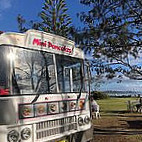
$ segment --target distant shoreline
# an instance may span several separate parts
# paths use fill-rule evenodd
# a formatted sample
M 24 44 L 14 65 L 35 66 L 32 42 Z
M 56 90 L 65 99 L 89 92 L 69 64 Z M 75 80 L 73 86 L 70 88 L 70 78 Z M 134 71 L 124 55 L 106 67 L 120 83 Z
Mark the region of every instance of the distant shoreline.
M 111 91 L 101 91 L 109 95 L 110 96 L 114 96 L 112 97 L 117 96 L 115 97 L 122 96 L 120 97 L 125 96 L 129 97 L 127 96 L 132 97 L 138 97 L 142 96 L 142 92 L 138 91 L 115 91 L 109 90 Z

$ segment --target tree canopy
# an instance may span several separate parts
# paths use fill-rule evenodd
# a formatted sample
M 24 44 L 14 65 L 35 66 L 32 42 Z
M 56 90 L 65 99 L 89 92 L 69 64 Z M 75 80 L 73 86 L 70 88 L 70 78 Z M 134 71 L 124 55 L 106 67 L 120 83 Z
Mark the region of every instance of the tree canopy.
M 67 37 L 71 34 L 72 29 L 73 29 L 71 25 L 72 22 L 70 17 L 67 13 L 68 8 L 67 8 L 65 0 L 45 0 L 45 2 L 43 4 L 42 10 L 43 11 L 39 12 L 38 17 L 41 21 L 39 22 L 33 21 L 35 20 L 30 20 L 29 22 L 20 14 L 17 16 L 18 28 L 20 32 L 24 32 L 31 28 L 34 29 L 52 33 L 57 34 L 62 36 Z
M 18 26 L 19 31 L 23 33 L 24 32 L 25 32 L 29 29 L 34 29 L 39 30 L 41 25 L 41 24 L 42 23 L 31 20 L 28 22 L 27 21 L 21 14 L 18 14 L 17 18 Z
M 116 76 L 120 78 L 124 75 L 132 79 L 138 79 L 142 80 L 142 64 L 139 62 L 141 58 L 142 54 L 142 2 L 139 0 L 80 0 L 80 3 L 88 7 L 88 11 L 86 12 L 83 11 L 77 14 L 80 19 L 84 24 L 82 31 L 77 33 L 76 29 L 70 26 L 71 22 L 71 18 L 67 13 L 68 8 L 67 8 L 65 0 L 46 0 L 43 4 L 42 10 L 39 14 L 40 19 L 41 17 L 41 22 L 34 22 L 32 19 L 30 22 L 30 26 L 35 29 L 39 29 L 45 31 L 57 34 L 62 36 L 69 37 L 71 33 L 73 39 L 73 36 L 75 41 L 86 53 L 90 53 L 92 55 L 91 62 L 91 67 L 99 77 L 102 73 L 106 77 L 110 79 Z M 27 30 L 29 26 L 25 26 L 27 21 L 20 15 L 18 15 L 17 19 L 20 31 L 23 32 Z
M 67 10 L 68 10 L 66 5 L 65 0 L 45 0 L 44 7 L 43 5 L 42 12 L 41 11 L 40 16 L 42 20 L 42 24 L 41 28 L 43 31 L 47 31 L 53 33 L 67 37 L 69 33 L 70 29 L 71 19 L 69 15 L 67 14 Z
M 82 37 L 79 43 L 83 49 L 87 52 L 89 51 L 93 56 L 91 62 L 93 70 L 96 71 L 97 75 L 104 74 L 107 78 L 111 79 L 117 75 L 118 77 L 122 77 L 122 74 L 132 79 L 142 79 L 142 64 L 137 63 L 138 59 L 140 59 L 142 51 L 142 4 L 140 0 L 81 0 L 81 4 L 85 5 L 89 7 L 87 12 L 82 12 L 77 15 L 80 17 L 81 22 L 83 22 L 85 26 L 80 36 Z M 117 74 L 115 73 L 120 72 Z

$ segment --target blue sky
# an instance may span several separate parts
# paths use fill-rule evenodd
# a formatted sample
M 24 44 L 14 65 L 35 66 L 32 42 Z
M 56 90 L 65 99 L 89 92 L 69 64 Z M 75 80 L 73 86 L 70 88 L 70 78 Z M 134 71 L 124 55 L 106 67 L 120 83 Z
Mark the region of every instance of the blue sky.
M 18 27 L 16 19 L 19 13 L 20 14 L 27 20 L 39 20 L 39 17 L 37 17 L 38 13 L 41 11 L 44 0 L 0 0 L 0 31 L 4 31 L 5 32 L 7 31 L 18 32 Z M 142 82 L 140 81 L 135 81 L 125 80 L 121 83 L 118 84 L 116 80 L 112 80 L 102 85 L 100 89 L 105 90 L 142 90 Z M 76 16 L 76 13 L 82 11 L 86 10 L 87 8 L 79 3 L 79 0 L 66 0 L 68 9 L 68 14 L 70 15 L 73 20 L 73 24 L 76 26 L 80 25 L 80 21 L 79 20 Z M 137 61 L 138 62 L 141 60 Z M 135 60 L 134 63 L 136 62 Z
M 3 31 L 18 31 L 16 18 L 18 14 L 20 14 L 26 19 L 30 21 L 31 20 L 39 20 L 38 14 L 41 10 L 44 2 L 44 0 L 0 0 L 0 30 Z M 80 4 L 79 1 L 80 0 L 66 0 L 68 9 L 68 13 L 71 17 L 73 19 L 73 23 L 74 25 L 78 25 L 80 23 L 78 18 L 76 17 L 76 13 L 82 10 L 85 10 L 86 8 L 86 7 Z

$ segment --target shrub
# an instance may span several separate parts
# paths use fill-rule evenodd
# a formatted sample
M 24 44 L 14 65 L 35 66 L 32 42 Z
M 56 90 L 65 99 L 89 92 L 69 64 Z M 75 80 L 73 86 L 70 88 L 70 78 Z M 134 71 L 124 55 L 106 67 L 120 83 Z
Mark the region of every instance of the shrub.
M 102 99 L 107 99 L 111 97 L 107 94 L 103 92 L 97 91 L 93 91 L 92 90 L 91 95 L 95 100 Z

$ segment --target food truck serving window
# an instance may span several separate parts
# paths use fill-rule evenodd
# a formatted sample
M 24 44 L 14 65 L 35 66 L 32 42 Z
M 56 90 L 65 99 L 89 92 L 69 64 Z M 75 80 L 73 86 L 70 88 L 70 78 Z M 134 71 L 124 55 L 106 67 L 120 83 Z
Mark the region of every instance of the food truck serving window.
M 83 61 L 79 59 L 70 57 L 68 56 L 60 55 L 56 55 L 57 71 L 58 81 L 59 87 L 59 91 L 62 92 L 77 92 L 84 91 L 84 87 L 83 80 L 84 77 L 83 72 Z

